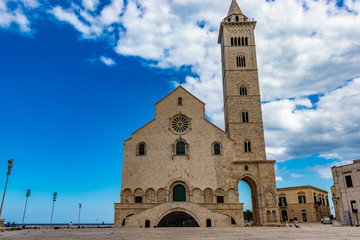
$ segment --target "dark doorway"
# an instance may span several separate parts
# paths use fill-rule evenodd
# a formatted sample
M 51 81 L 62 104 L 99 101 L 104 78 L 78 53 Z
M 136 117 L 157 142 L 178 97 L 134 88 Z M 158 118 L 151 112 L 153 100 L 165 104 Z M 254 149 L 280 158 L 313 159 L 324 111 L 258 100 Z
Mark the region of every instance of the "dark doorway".
M 207 219 L 206 222 L 206 227 L 211 227 L 211 219 Z
M 150 220 L 146 220 L 145 223 L 145 228 L 150 228 Z
M 303 222 L 307 222 L 307 217 L 306 213 L 302 213 L 302 216 Z
M 286 210 L 282 210 L 281 214 L 282 212 L 282 221 L 285 222 L 289 219 L 288 218 L 287 211 Z
M 163 217 L 160 221 L 157 227 L 199 227 L 199 225 L 195 219 L 191 216 L 188 214 L 184 212 L 172 212 Z
M 186 190 L 184 186 L 180 184 L 176 185 L 173 189 L 173 201 L 186 201 Z

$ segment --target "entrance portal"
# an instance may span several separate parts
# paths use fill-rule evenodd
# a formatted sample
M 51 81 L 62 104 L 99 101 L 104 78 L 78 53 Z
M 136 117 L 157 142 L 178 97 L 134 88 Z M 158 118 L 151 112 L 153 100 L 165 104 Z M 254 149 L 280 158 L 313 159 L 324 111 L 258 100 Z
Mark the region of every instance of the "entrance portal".
M 180 184 L 176 185 L 173 189 L 173 201 L 186 201 L 186 191 L 184 186 Z
M 173 212 L 168 214 L 162 218 L 157 226 L 158 227 L 199 227 L 199 225 L 195 219 L 190 215 L 184 212 L 176 211 L 178 212 Z

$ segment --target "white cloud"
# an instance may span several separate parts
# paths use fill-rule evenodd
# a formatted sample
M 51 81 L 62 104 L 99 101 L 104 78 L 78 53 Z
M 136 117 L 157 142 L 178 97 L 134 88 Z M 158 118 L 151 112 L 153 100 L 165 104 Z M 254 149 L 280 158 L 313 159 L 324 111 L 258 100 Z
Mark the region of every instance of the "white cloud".
M 112 66 L 116 64 L 116 62 L 111 58 L 105 56 L 101 56 L 99 57 L 100 61 L 102 61 L 105 65 L 109 66 Z
M 328 179 L 332 179 L 332 174 L 330 166 L 324 165 L 326 166 L 319 165 L 317 165 L 311 168 L 316 171 L 320 176 L 321 178 Z
M 35 0 L 24 0 L 18 1 L 0 0 L 0 27 L 7 29 L 13 25 L 17 25 L 20 31 L 23 32 L 28 33 L 31 31 L 30 26 L 30 22 L 24 11 L 35 8 L 39 6 L 39 3 Z M 8 3 L 12 3 L 13 7 L 9 8 Z M 23 5 L 17 3 L 22 1 Z
M 290 158 L 307 156 L 318 153 L 324 156 L 337 156 L 343 159 L 357 158 L 360 153 L 359 128 L 358 79 L 344 86 L 347 80 L 360 76 L 360 31 L 355 31 L 360 21 L 360 1 L 343 0 L 344 7 L 339 8 L 334 0 L 278 0 L 274 1 L 254 0 L 242 0 L 239 4 L 244 13 L 249 17 L 254 17 L 257 22 L 256 33 L 257 55 L 262 97 L 267 103 L 263 105 L 265 129 L 268 157 L 282 161 Z M 48 11 L 59 20 L 70 24 L 81 33 L 83 38 L 108 39 L 110 44 L 118 54 L 129 56 L 137 56 L 149 61 L 150 66 L 161 68 L 178 68 L 188 65 L 193 74 L 186 77 L 185 87 L 206 103 L 207 114 L 215 124 L 223 127 L 223 108 L 220 47 L 217 43 L 219 21 L 226 16 L 230 1 L 204 0 L 130 0 L 125 3 L 121 0 L 113 0 L 105 6 L 97 0 L 83 0 L 80 5 L 73 3 L 67 9 L 60 5 L 53 7 Z M 5 0 L 0 0 L 0 26 L 7 28 L 13 23 L 18 24 L 23 31 L 30 31 L 28 19 L 19 8 L 10 13 Z M 318 103 L 314 106 L 306 96 L 312 94 L 323 94 Z M 35 6 L 35 0 L 23 0 L 24 6 Z
M 279 176 L 276 176 L 276 181 L 281 182 L 283 182 L 283 178 Z
M 324 154 L 320 156 L 335 157 L 346 160 L 351 159 L 356 159 L 360 154 L 359 148 L 360 138 L 360 78 L 357 78 L 340 88 L 331 91 L 320 97 L 315 106 L 311 106 L 302 98 L 290 100 L 286 99 L 263 104 L 263 113 L 265 128 L 266 143 L 271 151 L 268 151 L 268 157 L 282 161 L 291 158 L 308 156 L 317 153 Z
M 82 0 L 82 4 L 85 9 L 92 11 L 94 11 L 97 7 L 99 3 L 99 0 Z
M 306 175 L 292 173 L 289 175 L 294 178 L 299 178 L 306 177 Z

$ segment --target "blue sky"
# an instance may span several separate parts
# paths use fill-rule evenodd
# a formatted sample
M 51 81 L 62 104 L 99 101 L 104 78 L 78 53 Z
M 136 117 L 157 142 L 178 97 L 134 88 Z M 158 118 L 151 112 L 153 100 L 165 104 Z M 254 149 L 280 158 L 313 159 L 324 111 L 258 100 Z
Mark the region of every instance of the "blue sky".
M 0 0 L 0 140 L 0 191 L 2 192 L 6 180 L 7 160 L 11 158 L 15 160 L 6 195 L 2 217 L 10 221 L 21 222 L 26 189 L 32 189 L 25 222 L 48 223 L 50 219 L 53 192 L 59 192 L 54 214 L 54 222 L 77 222 L 78 204 L 83 203 L 81 222 L 113 222 L 113 203 L 120 200 L 122 153 L 122 143 L 132 132 L 154 118 L 154 104 L 172 90 L 180 79 L 184 82 L 184 86 L 206 103 L 207 118 L 223 129 L 220 47 L 216 44 L 219 22 L 226 15 L 230 2 L 213 0 L 199 1 L 172 0 L 106 1 L 86 0 L 80 1 Z M 276 159 L 277 187 L 312 185 L 329 191 L 332 184 L 330 166 L 348 163 L 360 157 L 359 110 L 359 79 L 360 33 L 353 29 L 358 29 L 360 1 L 313 1 L 279 0 L 274 1 L 256 0 L 243 0 L 238 2 L 245 14 L 257 20 L 256 39 L 266 141 L 268 159 Z M 249 206 L 249 189 L 245 186 L 239 190 L 245 193 L 245 209 Z

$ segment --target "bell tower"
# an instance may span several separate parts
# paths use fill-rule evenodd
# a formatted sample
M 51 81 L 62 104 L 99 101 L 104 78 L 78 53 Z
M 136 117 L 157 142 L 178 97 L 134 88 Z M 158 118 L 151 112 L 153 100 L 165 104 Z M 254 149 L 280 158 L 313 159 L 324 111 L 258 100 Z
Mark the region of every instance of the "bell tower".
M 254 225 L 269 226 L 280 224 L 279 207 L 277 203 L 275 174 L 274 167 L 275 160 L 266 160 L 265 144 L 261 105 L 254 32 L 256 21 L 247 17 L 241 10 L 236 0 L 232 0 L 227 16 L 220 23 L 218 42 L 221 46 L 223 95 L 224 99 L 225 130 L 231 138 L 235 140 L 236 144 L 234 155 L 231 162 L 233 166 L 232 171 L 234 189 L 241 180 L 248 184 L 251 190 L 252 205 Z
M 254 32 L 256 21 L 245 16 L 238 5 L 236 0 L 232 0 L 228 13 L 221 23 L 219 32 L 218 43 L 221 44 L 222 66 L 222 76 L 224 104 L 225 124 L 225 130 L 231 138 L 237 141 L 241 160 L 266 160 L 264 133 L 263 126 L 259 85 Z

